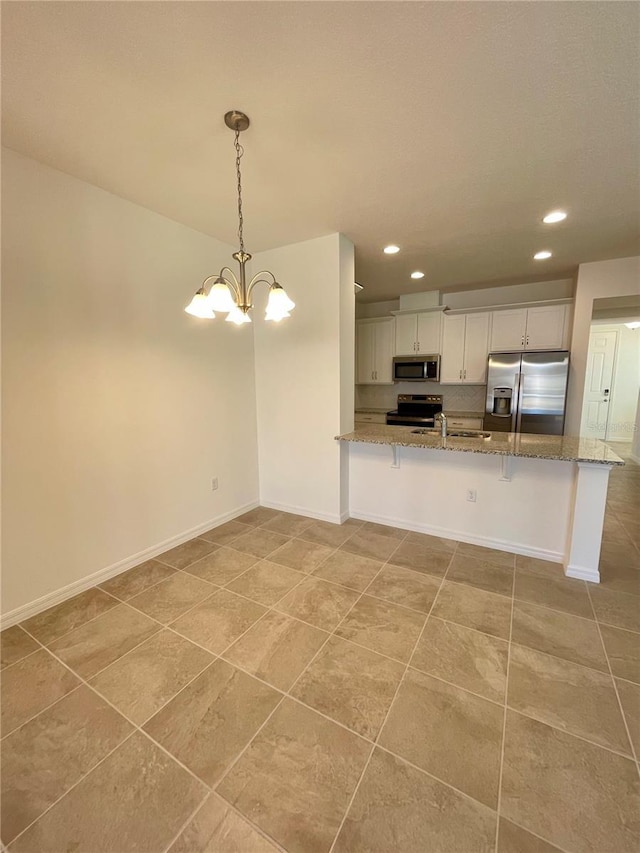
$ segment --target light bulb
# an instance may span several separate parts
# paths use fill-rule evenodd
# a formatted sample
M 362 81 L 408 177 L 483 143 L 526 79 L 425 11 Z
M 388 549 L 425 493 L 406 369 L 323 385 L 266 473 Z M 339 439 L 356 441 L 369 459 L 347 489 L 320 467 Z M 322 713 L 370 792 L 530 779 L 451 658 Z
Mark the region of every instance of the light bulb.
M 289 312 L 295 307 L 295 303 L 289 298 L 283 288 L 276 282 L 271 286 L 267 305 L 267 315 L 273 315 L 269 319 L 281 318 L 285 313 Z
M 248 314 L 244 313 L 235 305 L 232 310 L 228 314 L 226 321 L 231 322 L 238 326 L 243 324 L 250 323 L 251 319 Z
M 556 210 L 551 212 L 543 217 L 543 222 L 547 224 L 552 224 L 560 222 L 567 218 L 567 213 L 560 210 Z
M 544 260 L 550 258 L 553 254 L 549 251 L 545 250 L 537 252 L 534 256 L 533 256 L 535 260 Z
M 204 319 L 212 319 L 216 317 L 212 309 L 207 296 L 201 287 L 196 293 L 188 306 L 185 307 L 185 312 L 196 317 Z
M 222 280 L 218 279 L 211 288 L 208 298 L 212 310 L 222 313 L 227 313 L 233 310 L 236 305 L 230 290 L 226 283 Z

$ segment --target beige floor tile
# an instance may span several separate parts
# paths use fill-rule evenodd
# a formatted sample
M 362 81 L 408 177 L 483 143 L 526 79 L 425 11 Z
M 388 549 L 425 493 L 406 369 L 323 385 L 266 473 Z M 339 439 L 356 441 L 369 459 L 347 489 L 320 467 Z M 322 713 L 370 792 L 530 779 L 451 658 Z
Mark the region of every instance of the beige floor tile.
M 548 577 L 536 572 L 517 568 L 515 576 L 515 598 L 521 600 L 591 619 L 593 619 L 593 613 L 588 596 L 585 582 L 576 579 Z
M 370 745 L 354 734 L 290 699 L 285 700 L 218 788 L 219 793 L 247 817 L 292 853 L 327 853 L 339 827 L 370 751 Z
M 398 547 L 391 556 L 390 563 L 415 571 L 442 577 L 445 573 L 452 559 L 452 552 L 428 547 L 405 539 Z
M 601 625 L 600 629 L 613 675 L 640 684 L 640 636 L 636 633 L 616 628 L 606 625 Z
M 325 632 L 278 612 L 270 611 L 225 652 L 225 659 L 281 690 L 287 691 L 329 636 Z
M 216 588 L 209 583 L 191 575 L 181 572 L 176 572 L 171 577 L 129 600 L 129 604 L 154 619 L 164 624 L 168 624 L 213 593 Z
M 359 529 L 362 534 L 367 535 L 371 533 L 399 540 L 404 539 L 407 535 L 408 531 L 400 528 L 373 522 L 365 522 Z
M 389 558 L 398 546 L 400 540 L 389 536 L 366 531 L 362 528 L 355 531 L 349 539 L 340 547 L 343 551 L 383 562 Z
M 504 711 L 502 707 L 458 688 L 409 668 L 406 674 L 379 739 L 380 744 L 436 777 L 495 810 L 497 804 L 499 771 Z
M 336 631 L 339 636 L 403 662 L 408 662 L 425 620 L 424 615 L 390 603 L 364 595 L 356 604 Z
M 404 666 L 363 648 L 333 636 L 293 688 L 292 695 L 319 711 L 369 739 L 375 738 L 384 720 L 404 672 Z
M 258 526 L 264 524 L 282 514 L 278 511 L 267 507 L 260 506 L 236 518 L 235 521 L 253 526 Z
M 289 568 L 265 560 L 258 563 L 228 585 L 228 589 L 267 606 L 273 605 L 304 578 L 303 574 Z
M 457 583 L 451 583 L 445 580 L 434 604 L 432 615 L 505 639 L 509 638 L 512 602 L 508 598 Z
M 149 560 L 101 584 L 99 588 L 122 601 L 127 600 L 171 576 L 176 570 L 155 560 Z
M 457 540 L 440 537 L 429 534 L 414 532 L 409 532 L 406 538 L 407 542 L 413 544 L 420 545 L 430 550 L 438 550 L 453 553 L 459 544 Z
M 299 515 L 287 513 L 281 513 L 281 514 L 262 525 L 263 529 L 290 537 L 297 537 L 313 523 L 314 519 Z
M 144 722 L 200 672 L 214 660 L 212 655 L 168 630 L 162 630 L 104 670 L 91 681 L 91 685 L 103 695 L 129 719 L 139 726 Z
M 508 645 L 505 641 L 453 623 L 430 617 L 413 656 L 411 660 L 411 666 L 492 700 L 503 703 L 505 699 Z
M 493 564 L 473 557 L 466 554 L 460 554 L 458 550 L 453 558 L 447 574 L 448 580 L 473 586 L 488 592 L 511 597 L 513 590 L 514 569 L 505 566 Z
M 18 662 L 4 671 L 0 682 L 1 698 L 0 704 L 1 716 L 1 731 L 4 736 L 50 705 L 64 696 L 80 684 L 78 678 L 58 662 L 47 651 L 43 649 Z
M 84 775 L 132 732 L 133 728 L 125 719 L 85 686 L 76 689 L 2 741 L 2 840 L 8 843 L 38 817 Z
M 509 568 L 514 568 L 515 564 L 516 555 L 512 553 L 470 543 L 460 542 L 456 552 L 456 556 L 467 556 L 496 565 L 500 565 Z
M 188 567 L 185 571 L 201 579 L 219 586 L 223 586 L 232 581 L 258 562 L 259 558 L 252 555 L 246 554 L 229 547 L 220 547 L 219 549 Z
M 496 853 L 557 853 L 561 853 L 557 847 L 545 841 L 507 820 L 500 817 L 499 828 L 498 846 Z
M 494 812 L 380 749 L 376 749 L 362 780 L 334 848 L 334 853 L 412 853 L 494 853 L 496 816 Z
M 617 689 L 631 739 L 636 753 L 636 757 L 640 756 L 640 685 L 617 679 L 616 680 Z
M 200 538 L 214 543 L 220 546 L 228 545 L 241 535 L 247 533 L 252 529 L 252 525 L 240 523 L 234 519 L 202 534 Z
M 287 537 L 281 534 L 268 531 L 263 528 L 255 528 L 249 532 L 235 539 L 233 543 L 233 548 L 237 550 L 263 559 L 287 542 Z
M 562 579 L 565 577 L 561 563 L 548 561 L 537 558 L 517 554 L 515 557 L 515 564 L 517 569 L 523 569 L 528 571 Z
M 358 598 L 358 593 L 316 578 L 309 578 L 289 593 L 277 606 L 278 610 L 286 613 L 325 630 L 333 630 L 343 618 Z
M 601 560 L 610 563 L 631 566 L 636 568 L 640 568 L 640 553 L 633 543 L 627 540 L 615 540 L 615 541 L 604 539 L 601 548 Z
M 217 795 L 212 793 L 167 853 L 275 853 L 278 849 Z
M 34 640 L 18 625 L 14 625 L 0 633 L 0 645 L 1 667 L 3 668 L 8 665 L 15 663 L 28 655 L 42 647 Z
M 357 528 L 346 523 L 342 525 L 335 524 L 323 521 L 315 521 L 304 531 L 301 538 L 305 540 L 330 547 L 334 549 L 340 547 L 346 540 L 352 536 Z
M 156 559 L 176 569 L 183 569 L 215 550 L 218 546 L 202 538 L 195 538 L 172 549 L 158 556 Z
M 14 842 L 12 853 L 60 853 L 64 851 L 89 851 L 93 853 L 113 853 L 117 851 L 160 851 L 166 847 L 206 794 L 206 788 L 140 733 L 134 733 L 42 817 Z
M 66 664 L 83 678 L 88 679 L 158 631 L 160 627 L 155 621 L 123 604 L 87 624 L 80 627 L 51 644 L 51 650 Z
M 333 553 L 334 549 L 325 545 L 310 542 L 306 540 L 294 538 L 268 556 L 270 561 L 309 574 L 317 570 L 326 559 Z
M 509 674 L 508 701 L 509 706 L 527 715 L 606 747 L 630 754 L 630 747 L 615 692 L 611 676 L 543 653 L 512 644 Z
M 602 588 L 614 591 L 640 596 L 640 569 L 615 562 L 611 562 L 601 557 L 599 568 L 601 583 Z M 640 601 L 638 605 L 640 608 Z
M 515 601 L 513 615 L 512 640 L 517 643 L 576 663 L 606 672 L 608 668 L 596 622 L 521 601 Z
M 267 612 L 264 607 L 226 590 L 219 590 L 171 625 L 174 630 L 201 646 L 217 654 L 221 653 Z
M 366 588 L 383 566 L 382 562 L 341 550 L 337 550 L 331 554 L 313 574 L 317 577 L 331 581 L 361 592 Z
M 512 711 L 508 710 L 504 754 L 501 802 L 502 815 L 565 850 L 575 853 L 636 853 L 640 844 L 640 781 L 634 764 L 631 760 Z
M 614 591 L 591 584 L 590 594 L 597 620 L 616 627 L 632 631 L 640 632 L 640 602 L 637 596 Z
M 43 644 L 48 645 L 56 639 L 83 624 L 117 606 L 118 601 L 101 590 L 94 587 L 21 623 L 27 631 Z
M 218 659 L 144 725 L 144 730 L 209 786 L 215 785 L 232 762 L 244 748 L 279 702 L 281 694 L 223 661 Z
M 367 590 L 367 594 L 407 607 L 423 612 L 428 613 L 434 601 L 441 583 L 440 579 L 424 574 L 389 564 L 385 566 Z

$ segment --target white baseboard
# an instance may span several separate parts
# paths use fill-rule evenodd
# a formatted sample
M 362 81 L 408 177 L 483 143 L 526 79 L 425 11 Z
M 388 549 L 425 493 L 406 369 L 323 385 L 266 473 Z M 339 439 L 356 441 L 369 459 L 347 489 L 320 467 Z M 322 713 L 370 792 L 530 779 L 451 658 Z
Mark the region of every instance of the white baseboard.
M 130 569 L 213 528 L 233 519 L 258 506 L 258 501 L 254 501 L 243 506 L 218 516 L 191 529 L 168 539 L 97 571 L 0 616 L 0 629 L 4 629 L 33 616 L 82 592 Z
M 344 517 L 338 514 L 323 513 L 303 507 L 279 503 L 261 499 L 260 504 L 261 506 L 281 511 L 304 516 L 333 523 L 340 524 L 349 517 L 349 513 L 343 514 Z
M 565 557 L 562 553 L 536 547 L 523 545 L 512 541 L 469 534 L 461 531 L 418 523 L 392 517 L 380 516 L 352 509 L 350 516 L 355 519 L 389 525 L 410 531 L 424 533 L 440 537 L 459 541 L 532 557 L 547 561 L 561 563 Z
M 598 569 L 588 569 L 578 566 L 572 566 L 570 565 L 565 567 L 565 576 L 578 579 L 594 583 L 600 583 L 600 575 Z

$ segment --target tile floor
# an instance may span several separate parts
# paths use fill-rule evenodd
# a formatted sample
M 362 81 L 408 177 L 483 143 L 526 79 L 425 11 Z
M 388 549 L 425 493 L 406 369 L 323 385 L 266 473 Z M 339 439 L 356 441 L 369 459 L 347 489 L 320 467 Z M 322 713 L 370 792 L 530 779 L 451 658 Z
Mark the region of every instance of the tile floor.
M 130 853 L 266 853 L 282 850 L 298 853 L 634 853 L 640 848 L 640 540 L 640 467 L 631 463 L 611 475 L 600 587 L 565 578 L 556 564 L 354 520 L 338 526 L 259 508 L 2 633 L 2 841 L 9 853 Z

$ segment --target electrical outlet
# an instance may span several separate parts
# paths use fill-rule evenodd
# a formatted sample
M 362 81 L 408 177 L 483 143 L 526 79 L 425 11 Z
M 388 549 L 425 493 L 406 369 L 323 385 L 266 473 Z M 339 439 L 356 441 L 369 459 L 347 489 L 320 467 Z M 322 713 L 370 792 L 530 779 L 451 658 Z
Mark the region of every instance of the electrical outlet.
M 474 502 L 476 502 L 477 497 L 477 493 L 475 489 L 468 489 L 467 492 L 467 501 Z
M 214 491 L 218 489 L 218 478 L 216 477 L 211 479 L 211 487 L 212 491 Z

